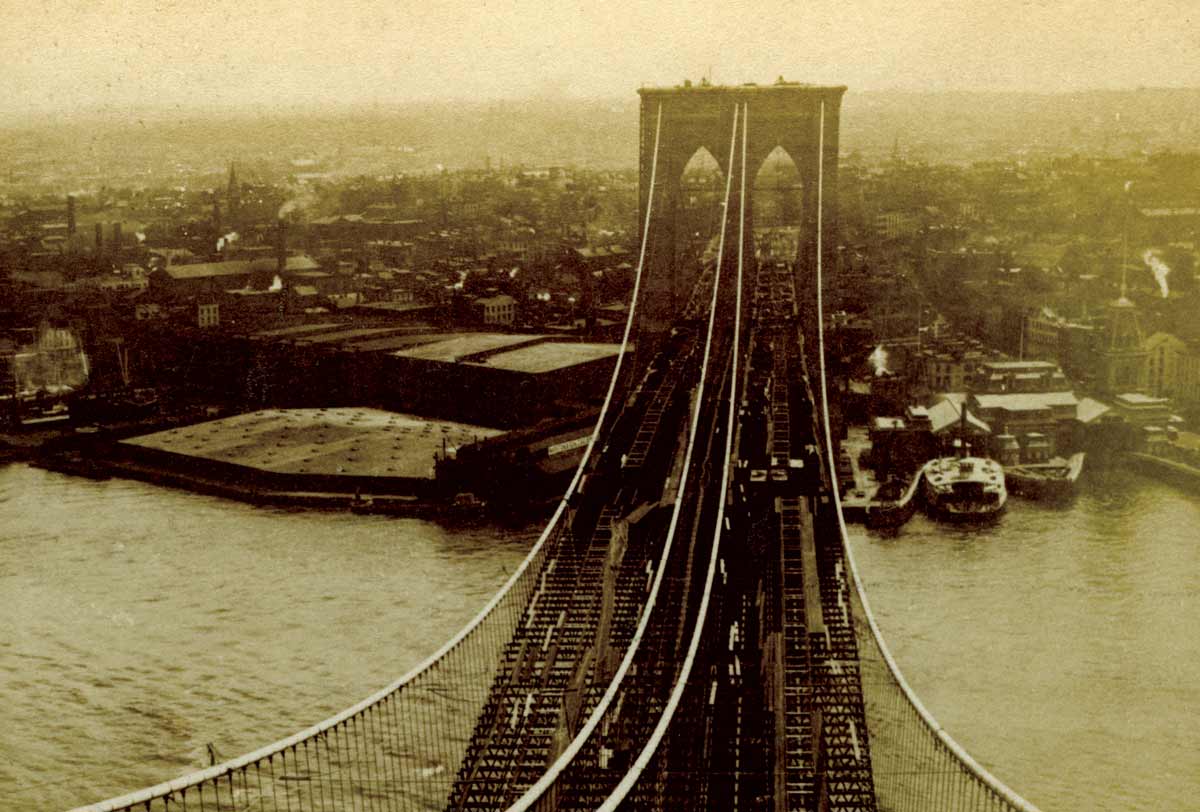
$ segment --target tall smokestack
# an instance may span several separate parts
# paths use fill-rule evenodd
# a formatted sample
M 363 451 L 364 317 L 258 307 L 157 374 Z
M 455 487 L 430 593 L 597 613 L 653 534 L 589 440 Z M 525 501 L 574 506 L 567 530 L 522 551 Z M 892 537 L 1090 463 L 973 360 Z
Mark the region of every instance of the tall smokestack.
M 219 199 L 214 199 L 213 204 L 213 218 L 214 230 L 216 234 L 220 235 L 224 233 L 220 203 Z
M 103 251 L 103 228 L 102 223 L 98 222 L 94 224 L 95 242 L 95 251 L 96 255 L 100 255 Z
M 277 273 L 282 276 L 286 268 L 287 252 L 287 242 L 286 225 L 283 219 L 278 219 L 277 224 L 276 247 Z
M 112 224 L 112 249 L 115 254 L 119 254 L 122 249 L 123 244 L 122 225 L 119 221 Z
M 76 234 L 76 229 L 77 225 L 76 218 L 76 203 L 73 195 L 67 195 L 67 219 L 68 235 L 73 238 Z

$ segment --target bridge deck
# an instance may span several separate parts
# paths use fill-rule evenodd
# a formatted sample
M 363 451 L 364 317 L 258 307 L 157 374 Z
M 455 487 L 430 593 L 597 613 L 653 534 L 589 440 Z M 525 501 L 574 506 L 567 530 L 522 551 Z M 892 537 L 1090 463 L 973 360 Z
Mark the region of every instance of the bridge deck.
M 774 693 L 763 698 L 769 711 L 764 723 L 775 732 L 762 738 L 774 742 L 773 809 L 810 809 L 875 810 L 875 802 L 853 627 L 846 598 L 849 586 L 841 562 L 840 537 L 826 519 L 832 516 L 826 473 L 819 457 L 813 396 L 808 386 L 792 271 L 789 266 L 771 263 L 759 269 L 752 309 L 751 360 L 738 465 L 750 470 L 740 486 L 749 491 L 747 511 L 767 516 L 773 531 L 764 550 L 776 573 L 761 577 L 758 588 L 774 593 L 775 621 L 764 620 L 764 659 L 776 673 L 765 681 L 775 685 Z

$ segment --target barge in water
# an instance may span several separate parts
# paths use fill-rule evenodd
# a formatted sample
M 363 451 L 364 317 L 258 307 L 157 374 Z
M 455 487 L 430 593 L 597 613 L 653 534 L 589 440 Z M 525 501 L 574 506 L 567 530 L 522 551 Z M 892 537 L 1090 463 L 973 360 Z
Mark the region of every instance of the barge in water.
M 1027 498 L 1050 501 L 1064 501 L 1075 495 L 1076 485 L 1083 467 L 1085 456 L 1085 452 L 1077 452 L 1067 459 L 1056 458 L 1044 463 L 1026 464 L 1006 467 L 1005 472 L 1006 487 L 1011 493 Z

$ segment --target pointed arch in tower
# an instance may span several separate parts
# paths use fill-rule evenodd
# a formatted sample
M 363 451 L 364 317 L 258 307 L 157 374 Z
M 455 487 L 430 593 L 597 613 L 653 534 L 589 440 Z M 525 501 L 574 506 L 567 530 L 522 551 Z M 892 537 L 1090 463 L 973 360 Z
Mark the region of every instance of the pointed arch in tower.
M 747 207 L 752 212 L 756 255 L 794 261 L 799 254 L 801 229 L 804 215 L 803 194 L 804 185 L 799 167 L 785 147 L 776 144 L 761 160 L 754 175 L 749 177 L 750 191 Z

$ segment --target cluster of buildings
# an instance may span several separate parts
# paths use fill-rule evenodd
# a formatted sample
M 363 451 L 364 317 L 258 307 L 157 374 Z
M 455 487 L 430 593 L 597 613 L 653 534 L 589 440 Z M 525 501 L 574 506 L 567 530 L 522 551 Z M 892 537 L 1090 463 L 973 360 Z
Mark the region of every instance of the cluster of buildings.
M 1125 156 L 1021 154 L 957 164 L 907 160 L 897 145 L 890 157 L 847 156 L 838 178 L 843 242 L 838 253 L 839 302 L 846 323 L 863 336 L 848 363 L 852 370 L 880 343 L 893 355 L 888 373 L 853 383 L 859 415 L 872 417 L 881 460 L 894 457 L 914 466 L 942 451 L 953 437 L 964 435 L 1005 463 L 1038 461 L 1082 449 L 1125 448 L 1172 455 L 1189 442 L 1186 427 L 1200 419 L 1200 323 L 1194 317 L 1200 302 L 1200 207 L 1195 192 L 1200 175 L 1200 154 L 1144 152 Z
M 143 386 L 211 394 L 231 372 L 222 361 L 206 372 L 186 356 L 225 357 L 233 343 L 273 350 L 250 336 L 333 323 L 343 330 L 475 331 L 488 329 L 557 336 L 569 341 L 602 340 L 619 332 L 635 268 L 616 209 L 635 200 L 634 183 L 618 172 L 589 173 L 565 169 L 440 172 L 408 182 L 356 179 L 340 186 L 303 187 L 245 183 L 231 166 L 224 188 L 197 194 L 174 188 L 161 194 L 105 194 L 83 203 L 76 194 L 22 205 L 5 201 L 0 222 L 0 324 L 0 354 L 0 393 L 12 418 L 25 396 L 4 385 L 31 344 L 27 333 L 48 325 L 69 332 L 92 363 L 91 374 L 74 388 L 101 391 Z M 38 390 L 39 400 L 64 393 Z M 338 213 L 317 216 L 321 205 Z
M 1077 379 L 1087 381 L 1102 391 L 1112 393 L 1128 391 L 1171 400 L 1181 412 L 1200 413 L 1200 340 L 1180 337 L 1162 330 L 1147 334 L 1142 328 L 1137 307 L 1126 297 L 1113 303 L 1108 319 L 1069 319 L 1044 311 L 1030 318 L 1027 324 L 1028 346 L 1031 354 L 1054 358 Z M 1117 325 L 1117 329 L 1108 329 L 1109 324 Z
M 875 410 L 872 437 L 878 460 L 891 460 L 904 471 L 946 451 L 952 440 L 964 440 L 1006 464 L 1039 463 L 1083 449 L 1100 450 L 1122 448 L 1164 453 L 1186 421 L 1177 413 L 1183 402 L 1149 386 L 1169 355 L 1153 358 L 1154 351 L 1187 346 L 1160 334 L 1146 338 L 1141 335 L 1136 307 L 1124 297 L 1113 303 L 1106 319 L 1089 327 L 1079 342 L 1040 343 L 1049 332 L 1029 343 L 1030 359 L 1014 359 L 973 339 L 955 335 L 916 339 L 895 345 L 891 355 L 906 359 L 895 374 L 881 369 L 871 388 Z M 1065 347 L 1087 355 L 1070 359 L 1089 372 L 1081 389 L 1065 371 L 1068 361 L 1056 351 Z M 1179 382 L 1179 377 L 1164 376 L 1164 380 Z M 1180 371 L 1176 356 L 1172 372 Z
M 888 462 L 900 471 L 912 471 L 928 460 L 946 453 L 954 441 L 965 442 L 975 449 L 1007 464 L 1044 462 L 1056 456 L 1063 456 L 1085 445 L 1088 428 L 1113 411 L 1111 407 L 1092 398 L 1078 396 L 1055 362 L 1014 360 L 973 347 L 957 347 L 958 342 L 948 341 L 938 348 L 924 348 L 916 355 L 918 368 L 928 370 L 953 365 L 957 372 L 949 378 L 925 378 L 926 383 L 935 380 L 959 384 L 953 389 L 936 388 L 898 408 L 896 414 L 876 416 L 872 422 L 872 442 L 877 463 Z

